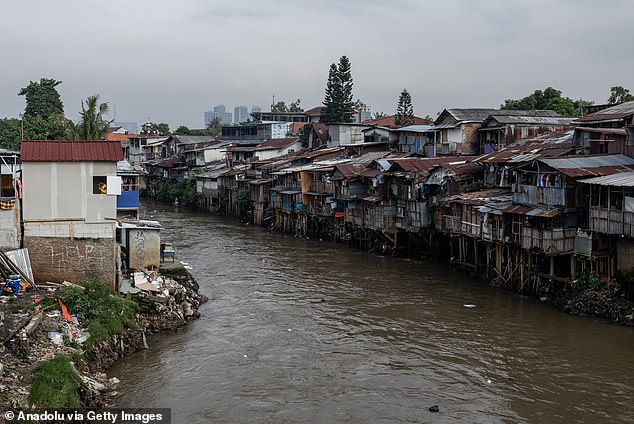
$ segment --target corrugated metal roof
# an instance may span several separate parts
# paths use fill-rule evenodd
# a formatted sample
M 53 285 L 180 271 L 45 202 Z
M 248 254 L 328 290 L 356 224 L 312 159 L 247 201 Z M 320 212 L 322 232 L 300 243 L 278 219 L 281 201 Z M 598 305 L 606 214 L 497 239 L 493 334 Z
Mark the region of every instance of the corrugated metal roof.
M 50 140 L 30 140 L 28 141 L 22 141 L 20 153 L 22 162 L 31 161 L 40 161 L 51 162 L 68 161 L 117 162 L 124 159 L 123 152 L 120 142 L 116 141 L 72 141 Z
M 574 156 L 562 158 L 544 158 L 539 160 L 556 169 L 577 168 L 587 168 L 610 167 L 626 165 L 634 165 L 634 159 L 631 158 L 622 154 L 617 154 L 613 155 L 587 156 Z
M 497 115 L 493 114 L 488 120 L 488 126 L 493 124 L 493 120 L 498 123 L 504 125 L 508 124 L 527 125 L 570 125 L 577 118 L 573 118 L 558 116 L 543 116 L 521 115 Z
M 593 184 L 606 186 L 629 187 L 634 186 L 634 171 L 629 172 L 624 172 L 598 177 L 591 178 L 579 181 L 579 182 L 589 184 Z
M 578 119 L 579 122 L 589 123 L 592 122 L 597 122 L 613 120 L 617 120 L 634 114 L 634 101 L 630 101 L 601 110 L 592 114 L 590 114 Z
M 403 127 L 396 129 L 396 131 L 401 132 L 413 132 L 422 133 L 430 131 L 433 127 L 430 125 L 412 125 L 404 127 Z
M 560 215 L 562 211 L 558 209 L 548 209 L 536 208 L 528 206 L 516 204 L 503 209 L 503 213 L 508 213 L 539 217 L 550 218 Z

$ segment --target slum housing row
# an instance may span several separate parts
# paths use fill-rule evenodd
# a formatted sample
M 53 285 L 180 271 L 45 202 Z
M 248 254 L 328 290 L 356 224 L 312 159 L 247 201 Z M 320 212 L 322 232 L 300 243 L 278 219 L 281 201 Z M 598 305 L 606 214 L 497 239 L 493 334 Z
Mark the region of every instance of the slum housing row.
M 0 209 L 0 251 L 19 251 L 36 281 L 63 281 L 80 282 L 89 278 L 97 277 L 114 290 L 118 288 L 123 268 L 139 269 L 158 268 L 160 260 L 160 225 L 156 222 L 138 220 L 139 198 L 139 183 L 145 172 L 142 167 L 129 164 L 124 158 L 120 142 L 96 141 L 22 141 L 20 152 L 0 151 L 2 186 Z
M 292 234 L 342 242 L 386 254 L 418 258 L 428 255 L 448 257 L 453 266 L 464 268 L 498 284 L 533 293 L 546 282 L 567 282 L 583 276 L 614 277 L 617 271 L 630 272 L 634 267 L 632 252 L 634 232 L 634 143 L 633 130 L 634 102 L 601 109 L 580 119 L 563 117 L 551 111 L 513 111 L 490 109 L 447 109 L 429 126 L 419 119 L 412 125 L 397 128 L 392 117 L 371 121 L 325 125 L 315 120 L 315 110 L 282 117 L 271 111 L 263 120 L 246 126 L 223 128 L 223 139 L 178 136 L 130 139 L 128 160 L 146 165 L 148 190 L 163 179 L 196 176 L 201 208 L 209 211 L 240 215 L 257 225 Z M 302 138 L 293 136 L 308 122 L 310 132 Z
M 563 117 L 551 111 L 513 111 L 490 109 L 447 109 L 430 125 L 419 119 L 405 128 L 394 125 L 394 117 L 370 121 L 324 125 L 315 120 L 316 113 L 268 114 L 265 121 L 223 128 L 221 138 L 182 136 L 129 136 L 122 146 L 129 163 L 145 166 L 144 187 L 152 194 L 164 179 L 196 178 L 201 208 L 209 211 L 239 215 L 258 225 L 283 232 L 341 242 L 386 254 L 419 258 L 428 255 L 446 257 L 454 265 L 502 285 L 533 293 L 546 283 L 571 281 L 586 276 L 611 277 L 634 270 L 634 147 L 634 101 L 619 105 L 602 108 L 579 119 Z

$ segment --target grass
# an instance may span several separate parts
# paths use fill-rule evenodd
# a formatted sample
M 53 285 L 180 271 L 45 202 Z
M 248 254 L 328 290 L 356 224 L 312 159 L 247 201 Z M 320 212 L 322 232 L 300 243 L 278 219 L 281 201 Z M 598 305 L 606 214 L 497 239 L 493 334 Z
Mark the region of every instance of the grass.
M 65 355 L 60 355 L 48 361 L 43 362 L 38 365 L 34 371 L 31 390 L 29 397 L 29 402 L 33 405 L 46 408 L 76 408 L 80 407 L 80 400 L 77 390 L 82 382 L 80 377 L 71 365 L 71 358 Z
M 137 303 L 120 297 L 111 295 L 109 289 L 96 279 L 92 279 L 83 282 L 84 289 L 71 286 L 63 288 L 61 293 L 63 301 L 71 313 L 77 314 L 80 322 L 87 322 L 90 336 L 87 342 L 88 347 L 105 339 L 114 334 L 119 334 L 125 329 L 135 325 L 135 314 L 140 310 Z

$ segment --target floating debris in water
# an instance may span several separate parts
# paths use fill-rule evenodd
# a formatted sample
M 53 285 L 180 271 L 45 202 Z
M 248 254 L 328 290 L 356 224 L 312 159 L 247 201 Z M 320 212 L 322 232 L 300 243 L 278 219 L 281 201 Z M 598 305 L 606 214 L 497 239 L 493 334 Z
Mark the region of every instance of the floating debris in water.
M 467 308 L 474 308 L 477 306 L 474 304 L 464 304 L 463 306 Z
M 432 412 L 436 413 L 439 412 L 439 407 L 438 405 L 434 405 L 430 407 L 429 406 L 429 411 Z

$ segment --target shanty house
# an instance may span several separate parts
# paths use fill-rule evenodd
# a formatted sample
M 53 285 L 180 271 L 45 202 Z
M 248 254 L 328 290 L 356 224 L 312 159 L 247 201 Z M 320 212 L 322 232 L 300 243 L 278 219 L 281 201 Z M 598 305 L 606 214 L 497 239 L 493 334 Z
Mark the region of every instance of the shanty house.
M 496 109 L 472 108 L 468 109 L 456 108 L 443 110 L 435 121 L 432 129 L 435 133 L 436 155 L 475 154 L 479 153 L 479 145 L 478 130 L 486 119 L 493 113 L 498 112 Z
M 589 233 L 584 233 L 585 239 L 583 244 L 577 242 L 574 249 L 577 253 L 595 257 L 603 257 L 605 262 L 616 256 L 616 270 L 626 273 L 634 271 L 634 170 L 580 180 L 579 182 L 590 187 L 589 221 L 588 225 Z M 603 266 L 599 263 L 591 267 L 590 271 L 599 273 L 608 271 L 615 264 L 603 263 Z
M 117 216 L 117 196 L 121 194 L 121 177 L 117 176 L 117 162 L 124 159 L 120 142 L 96 141 L 23 141 L 21 147 L 23 178 L 23 201 L 24 245 L 29 249 L 34 276 L 36 280 L 62 281 L 67 280 L 78 282 L 95 276 L 115 290 L 118 265 L 119 249 L 115 235 L 115 220 Z
M 491 114 L 483 121 L 482 126 L 479 130 L 480 144 L 480 152 L 485 153 L 497 151 L 522 139 L 533 137 L 549 132 L 566 130 L 570 127 L 575 118 L 562 116 L 556 112 L 548 110 L 532 110 L 528 111 L 516 110 L 502 110 Z

